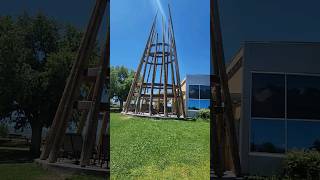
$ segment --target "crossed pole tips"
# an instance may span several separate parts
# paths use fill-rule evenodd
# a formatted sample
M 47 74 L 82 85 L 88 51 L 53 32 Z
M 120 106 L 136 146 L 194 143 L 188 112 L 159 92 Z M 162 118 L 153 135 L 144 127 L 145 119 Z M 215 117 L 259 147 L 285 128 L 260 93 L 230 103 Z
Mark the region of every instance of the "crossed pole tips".
M 170 17 L 168 21 L 168 25 L 167 29 L 164 18 L 162 17 L 161 37 L 159 37 L 157 26 L 158 11 L 154 18 L 144 51 L 141 58 L 135 74 L 134 79 L 127 97 L 123 112 L 138 115 L 145 115 L 150 117 L 154 116 L 161 117 L 186 117 L 182 90 L 181 85 L 178 60 L 175 37 L 174 34 L 172 19 L 170 5 L 169 8 L 169 13 Z M 171 107 L 168 107 L 170 103 Z
M 56 162 L 59 155 L 60 148 L 65 137 L 65 133 L 68 126 L 68 122 L 71 118 L 73 111 L 77 110 L 82 112 L 83 116 L 81 124 L 83 125 L 79 131 L 80 136 L 84 139 L 82 144 L 80 162 L 80 166 L 87 166 L 92 156 L 96 140 L 97 133 L 98 119 L 99 114 L 103 112 L 104 116 L 101 130 L 99 133 L 100 138 L 98 144 L 101 145 L 106 146 L 106 139 L 101 137 L 106 135 L 109 119 L 109 108 L 104 106 L 101 102 L 101 96 L 104 86 L 108 81 L 108 76 L 110 57 L 110 0 L 96 0 L 95 6 L 85 33 L 83 37 L 75 60 L 68 78 L 57 110 L 51 127 L 46 138 L 46 143 L 42 151 L 40 158 L 42 160 L 47 160 L 51 163 Z M 107 23 L 106 42 L 101 52 L 101 56 L 98 67 L 94 68 L 86 68 L 94 47 L 96 42 L 98 33 L 106 12 L 107 16 Z M 87 97 L 86 101 L 79 101 L 78 99 L 80 91 L 80 86 L 84 83 L 90 84 L 91 89 Z

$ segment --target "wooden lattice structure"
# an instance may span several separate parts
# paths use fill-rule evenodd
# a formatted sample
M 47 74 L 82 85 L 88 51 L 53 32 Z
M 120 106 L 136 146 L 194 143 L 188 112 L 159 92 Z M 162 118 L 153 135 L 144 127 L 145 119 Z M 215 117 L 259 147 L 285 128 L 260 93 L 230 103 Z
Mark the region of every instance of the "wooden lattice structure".
M 80 123 L 79 137 L 82 138 L 80 146 L 80 166 L 88 166 L 94 154 L 98 157 L 104 156 L 108 155 L 109 139 L 107 135 L 109 116 L 109 110 L 108 103 L 101 103 L 101 98 L 103 89 L 108 87 L 108 80 L 110 56 L 110 0 L 97 0 L 91 16 L 90 21 L 80 45 L 77 55 L 68 78 L 57 110 L 51 127 L 46 138 L 46 143 L 42 150 L 40 158 L 42 160 L 47 160 L 51 163 L 56 162 L 60 155 L 61 146 L 66 138 L 65 133 L 72 115 L 76 111 L 81 112 Z M 107 13 L 107 27 L 106 38 L 106 42 L 103 47 L 101 57 L 98 66 L 93 68 L 86 68 L 96 42 L 98 33 L 103 19 Z M 91 88 L 87 96 L 83 99 L 79 100 L 80 91 L 80 87 L 85 84 Z M 99 115 L 103 115 L 101 129 L 98 130 L 98 119 Z
M 226 170 L 232 170 L 236 176 L 241 176 L 241 166 L 240 162 L 238 141 L 235 128 L 235 120 L 233 112 L 233 107 L 228 85 L 228 78 L 226 70 L 223 47 L 219 13 L 218 0 L 210 0 L 210 20 L 211 42 L 211 62 L 213 70 L 211 77 L 212 98 L 211 105 L 211 126 L 210 130 L 211 162 L 211 171 L 218 177 L 222 177 Z M 226 157 L 230 157 L 232 166 L 232 169 L 226 169 Z M 224 106 L 221 105 L 223 101 Z
M 176 45 L 172 21 L 171 12 L 169 6 L 169 18 L 168 27 L 166 30 L 164 20 L 162 16 L 162 27 L 160 31 L 162 31 L 161 36 L 158 32 L 157 23 L 157 15 L 155 16 L 147 42 L 141 59 L 134 77 L 134 80 L 131 86 L 124 108 L 124 113 L 137 114 L 149 116 L 168 117 L 186 117 L 185 114 L 183 95 L 181 88 L 178 60 Z

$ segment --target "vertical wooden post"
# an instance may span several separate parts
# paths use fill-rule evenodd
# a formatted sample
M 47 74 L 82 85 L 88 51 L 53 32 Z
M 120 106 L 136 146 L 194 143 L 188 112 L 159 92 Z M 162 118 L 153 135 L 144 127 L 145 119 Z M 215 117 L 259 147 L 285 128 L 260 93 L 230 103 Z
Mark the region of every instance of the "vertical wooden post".
M 173 101 L 173 106 L 171 107 L 174 107 L 174 111 L 177 115 L 178 119 L 180 115 L 179 107 L 178 109 L 177 96 L 176 91 L 175 80 L 174 69 L 173 64 L 172 51 L 171 44 L 169 45 L 170 51 L 170 62 L 172 77 L 171 75 L 172 79 L 172 85 Z
M 165 34 L 164 21 L 162 16 L 163 32 L 162 31 L 163 35 L 163 39 L 162 37 L 163 42 L 162 47 L 162 62 L 164 70 L 164 117 L 167 117 L 168 116 L 167 107 L 167 83 L 168 85 L 167 80 L 167 73 L 165 51 Z
M 179 99 L 181 106 L 180 108 L 182 112 L 184 118 L 186 118 L 185 109 L 183 98 L 183 95 L 181 87 L 180 76 L 178 60 L 177 52 L 176 47 L 175 37 L 173 27 L 171 12 L 170 6 L 168 6 L 169 10 L 170 26 L 171 33 L 172 35 L 173 43 L 172 41 L 172 46 L 174 50 L 175 62 L 174 60 L 175 64 L 176 73 L 177 83 L 178 89 Z
M 152 116 L 153 104 L 152 105 L 153 101 L 154 85 L 156 75 L 157 65 L 157 53 L 158 45 L 157 47 L 158 39 L 158 34 L 157 34 L 155 45 L 155 51 L 153 63 L 154 65 L 153 71 L 153 75 L 151 85 L 150 99 L 149 108 L 149 116 Z
M 99 141 L 98 148 L 98 153 L 96 154 L 100 155 L 101 153 L 101 151 L 103 151 L 101 147 L 104 143 L 101 141 L 105 140 L 103 138 L 104 135 L 106 135 L 107 129 L 108 127 L 109 117 L 107 113 L 109 113 L 109 111 L 105 111 L 107 112 L 104 112 L 104 115 L 102 121 L 103 121 L 101 127 L 99 135 L 99 138 L 98 143 Z
M 163 69 L 163 65 L 161 62 L 160 69 L 160 81 L 159 85 L 158 100 L 158 113 L 160 113 L 161 99 L 160 97 L 161 93 L 161 88 L 163 87 L 162 84 L 162 76 L 163 72 L 162 74 Z

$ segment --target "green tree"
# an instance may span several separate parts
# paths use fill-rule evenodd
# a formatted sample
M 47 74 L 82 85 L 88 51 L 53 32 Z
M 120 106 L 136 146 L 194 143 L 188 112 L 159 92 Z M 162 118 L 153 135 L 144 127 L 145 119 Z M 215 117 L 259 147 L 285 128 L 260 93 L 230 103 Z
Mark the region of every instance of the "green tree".
M 80 44 L 82 33 L 74 27 L 70 25 L 60 25 L 54 20 L 40 13 L 34 17 L 30 17 L 26 13 L 14 20 L 10 17 L 0 17 L 0 116 L 4 117 L 17 109 L 24 113 L 26 120 L 30 122 L 32 130 L 31 146 L 30 151 L 35 158 L 40 154 L 41 136 L 42 128 L 50 126 L 54 116 L 70 70 L 78 48 Z M 91 57 L 96 60 L 99 55 L 96 54 Z
M 134 71 L 130 70 L 127 68 L 123 66 L 114 66 L 116 67 L 111 67 L 110 76 L 110 98 L 114 98 L 114 97 L 120 101 L 120 110 L 122 110 L 123 106 L 123 102 L 125 101 L 127 97 L 132 83 L 134 78 Z

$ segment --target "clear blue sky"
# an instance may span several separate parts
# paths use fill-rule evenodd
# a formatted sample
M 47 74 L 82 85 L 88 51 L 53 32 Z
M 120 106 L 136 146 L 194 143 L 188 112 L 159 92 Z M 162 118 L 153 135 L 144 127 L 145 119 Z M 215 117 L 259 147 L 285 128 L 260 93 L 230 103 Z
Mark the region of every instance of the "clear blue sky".
M 320 23 L 319 25 L 320 13 L 319 9 L 320 5 L 320 0 L 304 0 L 306 1 L 298 0 L 220 0 L 222 25 L 223 36 L 226 59 L 229 60 L 235 53 L 239 49 L 241 42 L 246 41 L 309 41 L 311 42 L 320 41 Z
M 159 16 L 161 15 L 161 7 L 164 13 L 168 18 L 168 3 L 170 3 L 171 8 L 176 41 L 181 78 L 184 78 L 186 74 L 208 74 L 210 71 L 210 40 L 209 17 L 210 13 L 209 4 L 209 0 L 196 1 L 174 0 L 147 0 L 117 0 L 111 2 L 111 65 L 123 65 L 129 68 L 136 70 L 137 67 L 143 53 L 150 30 L 152 22 L 156 13 L 157 9 L 159 9 Z M 160 17 L 157 22 L 161 22 Z
M 252 0 L 220 0 L 223 36 L 226 59 L 229 60 L 239 48 L 242 42 L 247 40 L 278 41 L 320 41 L 320 26 L 319 22 L 320 16 L 320 0 L 314 0 L 303 1 L 299 0 L 270 0 L 266 1 Z M 172 10 L 181 69 L 182 78 L 186 72 L 193 73 L 203 73 L 208 72 L 209 64 L 209 0 L 169 0 L 172 7 Z M 111 0 L 111 64 L 124 64 L 136 68 L 146 42 L 147 37 L 155 11 L 155 9 L 150 2 L 156 0 Z M 48 15 L 56 18 L 60 21 L 65 22 L 72 23 L 83 29 L 88 22 L 91 11 L 95 0 L 30 0 L 26 1 L 16 0 L 2 0 L 0 7 L 0 15 L 18 15 L 25 11 L 33 14 L 38 11 L 41 11 Z M 167 0 L 160 0 L 164 7 L 164 11 L 167 11 Z
M 6 15 L 10 15 L 15 17 L 22 14 L 23 12 L 27 12 L 29 14 L 33 15 L 39 12 L 41 12 L 53 18 L 62 23 L 69 23 L 74 25 L 83 31 L 85 30 L 90 18 L 93 8 L 95 4 L 95 0 L 45 0 L 1 0 L 0 9 L 0 16 Z M 105 36 L 106 26 L 106 19 L 104 19 L 99 34 L 99 40 L 105 40 Z

